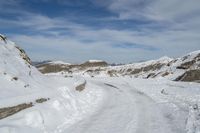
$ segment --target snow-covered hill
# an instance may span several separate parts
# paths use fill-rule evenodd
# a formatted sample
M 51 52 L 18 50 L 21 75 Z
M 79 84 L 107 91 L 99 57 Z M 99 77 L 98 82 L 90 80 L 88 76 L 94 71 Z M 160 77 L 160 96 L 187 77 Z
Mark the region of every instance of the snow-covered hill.
M 77 91 L 76 87 L 86 81 L 82 78 L 66 79 L 62 77 L 49 77 L 45 76 L 38 71 L 35 67 L 30 64 L 31 63 L 26 53 L 13 42 L 7 39 L 5 40 L 0 40 L 0 107 L 0 133 L 34 133 L 59 132 L 62 128 L 66 128 L 71 125 L 75 122 L 82 119 L 86 114 L 94 111 L 97 103 L 101 101 L 100 96 L 102 92 L 101 90 L 93 90 L 94 86 L 87 84 L 87 87 L 92 89 L 87 89 L 81 92 Z
M 200 50 L 188 54 L 185 56 L 175 59 L 174 59 L 167 57 L 163 57 L 157 60 L 152 60 L 144 62 L 117 66 L 109 66 L 103 61 L 99 61 L 94 65 L 88 65 L 92 62 L 89 61 L 84 64 L 89 64 L 87 65 L 82 64 L 80 65 L 68 65 L 70 64 L 64 65 L 54 64 L 54 69 L 51 68 L 52 64 L 51 63 L 47 63 L 44 65 L 39 65 L 37 66 L 40 71 L 44 73 L 60 73 L 66 76 L 80 75 L 94 77 L 117 77 L 124 76 L 140 78 L 159 78 L 164 77 L 168 79 L 180 81 L 192 81 L 199 82 L 200 78 L 199 74 L 200 72 Z M 50 70 L 52 71 L 47 71 Z

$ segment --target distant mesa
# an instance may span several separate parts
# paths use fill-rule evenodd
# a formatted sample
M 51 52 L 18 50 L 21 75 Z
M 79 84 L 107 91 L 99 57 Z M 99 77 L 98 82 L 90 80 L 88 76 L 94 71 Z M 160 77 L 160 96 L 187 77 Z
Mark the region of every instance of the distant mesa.
M 104 67 L 108 66 L 108 63 L 104 61 L 100 60 L 91 60 L 87 61 L 79 66 L 86 67 Z
M 100 60 L 90 60 L 88 61 L 87 61 L 81 64 L 74 64 L 68 63 L 61 61 L 47 61 L 39 63 L 38 63 L 35 65 L 38 69 L 40 72 L 45 73 L 55 73 L 63 71 L 66 72 L 70 72 L 70 73 L 74 71 L 74 69 L 77 70 L 85 70 L 89 68 L 98 67 L 104 67 L 108 66 L 108 63 L 104 61 Z

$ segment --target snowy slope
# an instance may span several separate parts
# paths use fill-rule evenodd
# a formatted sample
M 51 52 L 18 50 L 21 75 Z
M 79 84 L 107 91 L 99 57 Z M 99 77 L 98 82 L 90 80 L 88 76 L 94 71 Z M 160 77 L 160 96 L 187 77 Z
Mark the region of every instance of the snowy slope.
M 81 120 L 85 114 L 89 114 L 95 110 L 95 107 L 101 100 L 102 91 L 97 89 L 93 90 L 94 86 L 87 84 L 87 87 L 92 89 L 86 89 L 81 93 L 75 90 L 76 85 L 81 83 L 82 78 L 66 79 L 62 77 L 48 77 L 43 75 L 34 67 L 24 60 L 20 51 L 12 41 L 6 40 L 6 44 L 4 41 L 0 41 L 0 89 L 1 93 L 0 98 L 0 112 L 7 107 L 12 107 L 23 103 L 27 103 L 32 102 L 34 106 L 11 116 L 0 120 L 0 133 L 12 133 L 43 132 L 59 132 L 63 128 L 65 128 L 70 125 L 77 121 Z M 46 102 L 41 104 L 36 104 L 35 100 L 41 98 L 50 98 L 50 100 Z
M 16 45 L 12 42 L 8 40 L 6 45 L 3 41 L 1 41 L 0 46 L 0 75 L 1 81 L 0 79 L 1 87 L 1 92 L 2 92 L 0 96 L 1 99 L 6 97 L 8 98 L 12 98 L 16 96 L 22 96 L 27 93 L 30 93 L 38 91 L 39 87 L 33 87 L 36 85 L 41 86 L 41 88 L 45 88 L 38 84 L 37 81 L 34 82 L 34 85 L 32 81 L 36 80 L 40 81 L 40 80 L 42 77 L 42 76 L 39 71 L 26 62 L 20 55 L 20 51 L 16 48 Z M 32 85 L 34 86 L 30 86 L 30 85 Z M 27 87 L 27 88 L 25 87 L 26 85 Z M 16 78 L 15 80 L 13 79 Z M 35 88 L 33 89 L 30 88 Z

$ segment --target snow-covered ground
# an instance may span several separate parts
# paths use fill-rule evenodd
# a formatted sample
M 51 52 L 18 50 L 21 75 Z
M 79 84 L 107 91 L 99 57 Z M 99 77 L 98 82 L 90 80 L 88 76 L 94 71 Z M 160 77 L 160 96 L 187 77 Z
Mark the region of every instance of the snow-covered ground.
M 162 79 L 156 80 L 150 80 L 127 78 L 123 78 L 92 78 L 85 79 L 89 82 L 100 87 L 105 93 L 104 101 L 100 108 L 90 116 L 78 122 L 72 126 L 64 130 L 64 132 L 83 133 L 109 133 L 113 132 L 118 133 L 161 133 L 195 133 L 199 132 L 199 110 L 197 107 L 200 101 L 200 84 L 191 83 L 178 83 Z
M 103 75 L 99 77 L 92 77 L 80 74 L 73 75 L 73 77 L 64 77 L 61 73 L 53 74 L 43 75 L 34 67 L 30 65 L 27 61 L 23 59 L 25 57 L 12 41 L 5 42 L 0 40 L 0 114 L 2 108 L 15 106 L 19 104 L 33 102 L 34 106 L 21 111 L 15 114 L 0 120 L 0 133 L 200 133 L 200 113 L 199 109 L 200 101 L 200 83 L 173 82 L 166 78 L 160 77 L 153 79 L 147 79 L 124 77 L 110 77 L 106 75 Z M 48 98 L 51 99 L 43 103 L 34 103 L 37 98 Z M 84 89 L 80 91 L 76 91 L 76 87 L 82 84 L 85 84 Z M 163 61 L 172 60 L 166 57 L 159 60 Z

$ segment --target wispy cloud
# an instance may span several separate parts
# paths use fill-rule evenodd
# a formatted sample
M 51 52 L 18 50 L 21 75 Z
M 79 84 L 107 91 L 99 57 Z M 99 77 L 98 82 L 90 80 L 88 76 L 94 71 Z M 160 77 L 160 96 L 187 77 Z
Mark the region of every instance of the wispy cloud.
M 199 13 L 200 6 L 193 0 L 189 1 L 185 0 L 171 0 L 167 1 L 155 0 L 121 0 L 113 1 L 115 0 L 87 1 L 86 3 L 93 3 L 93 7 L 88 7 L 89 9 L 85 9 L 85 3 L 82 9 L 85 14 L 82 16 L 64 15 L 51 16 L 50 14 L 43 14 L 42 10 L 37 12 L 34 12 L 23 7 L 23 0 L 18 1 L 12 0 L 8 1 L 3 1 L 6 7 L 15 6 L 16 8 L 8 8 L 0 14 L 0 29 L 6 33 L 15 41 L 28 51 L 33 60 L 58 59 L 73 62 L 79 62 L 92 58 L 103 59 L 112 62 L 128 62 L 154 58 L 166 55 L 173 56 L 177 56 L 200 48 L 199 41 L 200 43 L 200 17 Z M 94 18 L 90 16 L 90 8 L 103 8 L 105 14 L 106 11 L 110 16 L 104 15 L 105 17 Z M 68 11 L 68 6 L 73 6 L 77 2 L 71 3 L 68 1 L 56 1 L 61 5 L 67 4 L 66 10 L 63 10 L 64 13 Z M 2 15 L 3 13 L 12 16 L 10 17 L 6 17 Z M 78 6 L 82 6 L 79 0 L 77 0 Z M 74 9 L 69 8 L 69 11 L 74 12 Z M 48 3 L 50 0 L 46 0 L 42 2 Z

